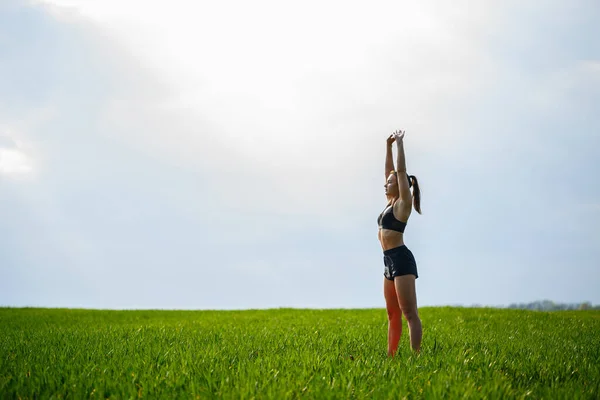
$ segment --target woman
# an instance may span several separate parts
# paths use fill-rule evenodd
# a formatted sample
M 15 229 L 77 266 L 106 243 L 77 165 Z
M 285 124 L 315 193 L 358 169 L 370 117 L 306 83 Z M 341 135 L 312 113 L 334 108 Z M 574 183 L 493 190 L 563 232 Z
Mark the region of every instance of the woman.
M 413 206 L 420 215 L 420 191 L 416 176 L 407 175 L 403 142 L 405 131 L 396 131 L 387 138 L 386 145 L 385 175 L 386 177 L 385 192 L 387 200 L 387 206 L 378 218 L 379 231 L 378 236 L 384 255 L 384 294 L 388 318 L 388 356 L 393 356 L 396 352 L 402 332 L 402 314 L 407 319 L 410 335 L 410 341 L 412 349 L 418 352 L 421 344 L 422 332 L 421 321 L 418 314 L 415 285 L 415 281 L 418 277 L 416 262 L 412 252 L 404 245 L 403 234 Z M 395 170 L 392 156 L 392 146 L 395 141 L 397 148 L 397 167 Z

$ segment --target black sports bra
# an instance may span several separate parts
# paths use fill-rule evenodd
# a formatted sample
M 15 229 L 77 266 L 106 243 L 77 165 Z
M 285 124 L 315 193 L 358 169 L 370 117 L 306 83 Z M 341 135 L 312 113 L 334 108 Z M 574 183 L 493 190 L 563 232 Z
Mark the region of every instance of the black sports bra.
M 377 221 L 380 228 L 383 229 L 391 230 L 403 233 L 407 224 L 407 223 L 399 220 L 394 216 L 393 211 L 393 205 L 390 205 L 380 214 Z

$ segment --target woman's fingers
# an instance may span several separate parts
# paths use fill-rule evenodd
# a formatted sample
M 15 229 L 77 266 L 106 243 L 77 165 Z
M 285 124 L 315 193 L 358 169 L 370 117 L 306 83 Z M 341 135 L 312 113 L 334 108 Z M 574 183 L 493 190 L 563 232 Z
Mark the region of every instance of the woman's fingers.
M 393 135 L 396 139 L 402 139 L 406 131 L 398 130 L 394 132 Z

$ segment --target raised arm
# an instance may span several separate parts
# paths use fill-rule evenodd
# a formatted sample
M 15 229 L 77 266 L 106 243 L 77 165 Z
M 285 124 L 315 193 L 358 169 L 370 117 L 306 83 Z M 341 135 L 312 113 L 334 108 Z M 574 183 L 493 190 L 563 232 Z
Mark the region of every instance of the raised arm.
M 386 148 L 385 171 L 385 179 L 387 180 L 390 174 L 394 169 L 394 166 L 392 150 L 392 146 L 395 140 L 395 138 L 393 134 L 387 138 L 386 143 Z
M 404 204 L 411 204 L 412 196 L 410 191 L 408 179 L 406 171 L 406 166 L 405 155 L 404 151 L 403 140 L 405 132 L 403 131 L 397 131 L 393 133 L 394 138 L 397 145 L 397 163 L 396 161 L 397 170 L 398 186 L 400 198 Z

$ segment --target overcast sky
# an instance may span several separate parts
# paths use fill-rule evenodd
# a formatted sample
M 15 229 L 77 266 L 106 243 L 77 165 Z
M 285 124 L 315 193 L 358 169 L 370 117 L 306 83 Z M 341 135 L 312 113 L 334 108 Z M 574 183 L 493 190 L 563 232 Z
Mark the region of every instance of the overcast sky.
M 418 305 L 501 305 L 539 300 L 600 303 L 600 12 L 598 1 L 384 1 L 274 1 L 150 2 L 138 0 L 1 0 L 0 5 L 0 305 L 52 307 L 236 309 L 282 307 L 383 307 L 383 264 L 375 220 L 385 205 L 384 172 L 385 138 L 395 129 L 406 129 L 405 146 L 409 173 L 416 175 L 422 187 L 422 216 L 413 211 L 404 238 L 419 264 Z

